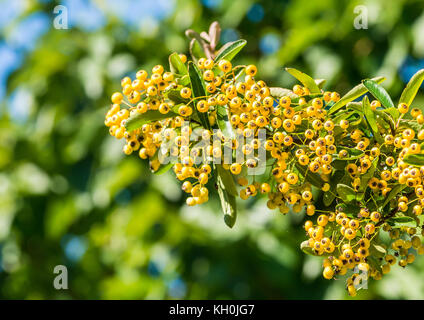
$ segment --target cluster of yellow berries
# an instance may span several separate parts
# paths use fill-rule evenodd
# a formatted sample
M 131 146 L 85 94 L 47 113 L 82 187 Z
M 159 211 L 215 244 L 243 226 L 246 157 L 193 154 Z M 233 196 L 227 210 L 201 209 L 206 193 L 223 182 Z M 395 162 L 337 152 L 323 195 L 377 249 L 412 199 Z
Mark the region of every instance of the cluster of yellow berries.
M 364 124 L 363 114 L 357 119 L 346 110 L 333 114 L 329 113 L 330 108 L 339 102 L 340 96 L 337 92 L 309 90 L 307 86 L 296 85 L 282 94 L 269 87 L 264 81 L 256 79 L 257 68 L 253 65 L 233 67 L 230 61 L 200 58 L 195 65 L 204 87 L 204 95 L 196 96 L 193 82 L 184 75 L 168 72 L 160 64 L 154 67 L 150 75 L 144 70 L 137 71 L 135 80 L 126 77 L 121 80 L 122 91 L 112 94 L 112 105 L 104 120 L 112 136 L 126 140 L 123 151 L 128 155 L 137 150 L 140 158 L 149 159 L 151 169 L 156 172 L 163 166 L 158 155 L 162 146 L 167 145 L 167 154 L 178 159 L 173 165 L 173 170 L 179 180 L 183 181 L 182 188 L 189 196 L 186 201 L 189 206 L 205 203 L 209 198 L 208 182 L 216 175 L 215 163 L 219 163 L 240 186 L 239 197 L 244 200 L 260 194 L 268 194 L 267 206 L 284 214 L 305 212 L 307 216 L 318 216 L 315 221 L 305 221 L 304 228 L 309 239 L 305 245 L 313 254 L 325 256 L 323 275 L 327 280 L 349 273 L 347 287 L 348 293 L 355 296 L 359 270 L 365 272 L 375 279 L 380 279 L 396 262 L 403 267 L 415 260 L 415 253 L 424 254 L 424 248 L 419 235 L 423 233 L 421 215 L 424 204 L 424 166 L 410 165 L 406 158 L 421 153 L 421 144 L 424 140 L 424 129 L 415 130 L 424 123 L 424 116 L 418 108 L 411 111 L 412 120 L 401 119 L 409 110 L 408 104 L 402 103 L 395 110 L 400 116 L 394 120 L 390 118 L 384 125 L 383 108 L 379 100 L 371 101 L 370 108 L 382 120 L 377 125 L 381 141 Z M 265 151 L 267 172 L 260 176 L 248 176 L 245 171 L 259 166 L 261 159 L 254 155 Z M 323 210 L 316 209 L 315 204 L 324 195 L 330 199 Z M 230 164 L 224 161 L 225 148 L 230 150 Z M 141 120 L 137 127 L 129 126 L 132 118 Z M 234 154 L 239 149 L 247 159 L 240 160 Z M 179 59 L 186 67 L 188 58 L 180 53 Z M 198 140 L 214 142 L 199 148 Z M 386 245 L 380 239 L 383 232 L 388 234 Z M 404 219 L 415 226 L 402 226 Z M 264 138 L 260 138 L 260 131 L 265 132 Z M 207 122 L 199 121 L 203 115 Z M 192 138 L 195 130 L 198 138 Z M 228 127 L 233 135 L 228 134 Z
M 330 280 L 338 275 L 345 275 L 349 269 L 354 271 L 347 281 L 347 289 L 350 295 L 355 296 L 359 278 L 358 272 L 363 272 L 377 280 L 390 271 L 392 265 L 397 262 L 402 268 L 415 261 L 415 254 L 424 255 L 424 247 L 418 233 L 424 234 L 423 223 L 420 218 L 424 204 L 424 166 L 418 167 L 404 162 L 404 156 L 420 154 L 421 144 L 424 140 L 424 129 L 415 132 L 412 127 L 403 127 L 401 120 L 394 128 L 379 128 L 384 140 L 382 144 L 374 143 L 359 129 L 354 129 L 344 138 L 339 139 L 340 143 L 364 152 L 355 159 L 347 161 L 345 166 L 347 181 L 350 181 L 353 190 L 358 193 L 362 187 L 363 177 L 376 161 L 375 167 L 366 184 L 369 192 L 364 205 L 358 212 L 345 214 L 343 206 L 333 211 L 324 212 L 317 217 L 315 225 L 311 220 L 305 221 L 304 228 L 309 238 L 307 245 L 315 254 L 327 256 L 323 264 L 323 277 Z M 374 202 L 387 198 L 393 188 L 397 188 L 391 198 L 388 206 L 391 211 L 384 212 Z M 413 222 L 418 227 L 408 227 L 394 224 L 390 221 L 397 213 L 401 213 L 401 219 Z M 424 124 L 424 119 L 420 109 L 412 109 L 411 113 L 412 119 L 409 123 Z M 388 235 L 384 244 L 375 245 L 373 241 L 382 237 L 382 232 Z M 405 104 L 399 104 L 398 108 L 399 114 L 404 114 L 409 110 Z M 349 157 L 347 150 L 341 150 L 336 158 L 341 159 Z M 371 104 L 380 108 L 380 103 L 376 100 Z

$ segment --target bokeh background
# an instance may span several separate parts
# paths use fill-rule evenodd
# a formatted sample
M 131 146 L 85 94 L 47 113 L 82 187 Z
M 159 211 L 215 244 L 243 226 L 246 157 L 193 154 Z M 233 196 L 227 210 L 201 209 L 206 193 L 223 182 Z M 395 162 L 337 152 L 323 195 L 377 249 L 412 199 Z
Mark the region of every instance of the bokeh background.
M 264 200 L 240 202 L 239 218 L 233 231 L 225 226 L 217 198 L 199 207 L 189 208 L 184 205 L 185 199 L 172 172 L 157 176 L 151 174 L 146 163 L 133 156 L 126 157 L 121 153 L 122 142 L 111 138 L 103 124 L 111 93 L 120 88 L 120 78 L 167 61 L 168 54 L 175 51 L 187 53 L 188 41 L 183 34 L 185 29 L 205 30 L 213 20 L 218 20 L 223 28 L 222 43 L 243 38 L 249 41 L 236 62 L 258 64 L 260 77 L 272 85 L 293 86 L 293 79 L 282 70 L 284 66 L 294 66 L 318 78 L 328 78 L 326 87 L 344 93 L 363 78 L 379 75 L 387 76 L 384 85 L 396 100 L 413 73 L 424 66 L 424 2 L 400 0 L 345 1 L 337 0 L 258 1 L 250 0 L 183 0 L 97 1 L 79 0 L 57 1 L 0 0 L 0 298 L 7 299 L 246 299 L 347 299 L 343 281 L 326 281 L 321 276 L 321 259 L 304 255 L 298 248 L 304 237 L 300 216 L 283 216 L 266 208 Z M 420 257 L 417 262 L 403 270 L 396 268 L 381 281 L 373 281 L 356 299 L 386 298 L 403 299 L 424 299 L 424 258 Z M 69 273 L 69 289 L 60 291 L 53 289 L 54 265 L 66 265 Z M 365 5 L 368 10 L 368 30 L 356 30 L 353 26 L 355 5 Z M 67 7 L 69 30 L 53 28 L 55 5 Z M 424 102 L 421 92 L 414 104 Z

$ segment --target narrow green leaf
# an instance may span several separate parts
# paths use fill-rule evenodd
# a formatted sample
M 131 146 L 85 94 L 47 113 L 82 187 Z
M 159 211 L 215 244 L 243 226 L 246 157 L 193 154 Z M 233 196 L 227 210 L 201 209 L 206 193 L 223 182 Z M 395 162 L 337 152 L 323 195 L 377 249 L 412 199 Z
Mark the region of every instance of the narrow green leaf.
M 306 74 L 296 69 L 292 68 L 285 68 L 285 70 L 302 83 L 305 87 L 309 89 L 309 90 L 312 94 L 316 94 L 321 93 L 320 89 L 313 78 Z
M 190 84 L 190 79 L 188 75 L 185 75 L 181 77 L 176 79 L 176 82 L 178 85 L 187 86 Z
M 400 98 L 399 103 L 404 103 L 410 106 L 418 91 L 424 79 L 424 69 L 421 69 L 412 76 L 412 77 L 403 91 Z
M 385 200 L 379 209 L 379 210 L 383 210 L 384 207 L 395 197 L 407 186 L 403 184 L 396 184 L 393 188 L 389 193 L 385 199 Z
M 383 112 L 391 116 L 395 123 L 399 118 L 400 116 L 400 113 L 397 108 L 393 107 L 391 108 L 389 108 L 382 110 Z
M 182 98 L 180 93 L 182 86 L 181 86 L 176 89 L 170 89 L 166 94 L 167 98 L 174 102 L 175 104 L 188 103 L 190 99 L 186 99 Z
M 169 163 L 167 164 L 161 165 L 158 170 L 154 172 L 154 174 L 159 175 L 163 174 L 170 170 L 173 166 L 173 163 Z
M 206 91 L 203 79 L 201 75 L 200 71 L 196 65 L 192 62 L 190 60 L 188 68 L 192 90 L 194 97 L 205 97 L 206 95 Z M 206 114 L 204 113 L 200 113 L 195 106 L 195 103 L 193 103 L 193 107 L 194 111 L 198 116 L 204 128 L 210 129 L 210 125 L 209 120 Z
M 221 179 L 225 190 L 231 195 L 233 196 L 237 196 L 238 194 L 234 181 L 233 177 L 230 171 L 226 170 L 219 164 L 217 164 L 216 167 L 218 175 Z
M 371 108 L 369 100 L 367 96 L 365 96 L 362 101 L 362 106 L 364 114 L 371 129 L 374 132 L 378 131 L 378 127 L 375 118 L 375 116 L 372 109 Z
M 401 216 L 403 217 L 396 217 L 390 218 L 390 220 L 396 222 L 396 223 L 400 223 L 415 222 L 415 219 L 411 217 L 405 216 Z
M 386 255 L 387 251 L 384 245 L 380 244 L 372 243 L 372 244 L 369 249 L 373 256 L 379 257 L 383 257 Z
M 350 217 L 356 217 L 360 210 L 360 206 L 359 206 L 352 204 L 341 203 L 336 206 L 336 210 L 337 210 L 344 213 Z
M 228 116 L 228 111 L 226 108 L 218 106 L 216 110 L 217 110 L 217 116 L 216 121 L 219 128 L 227 139 L 228 138 L 234 139 L 236 136 Z
M 230 172 L 224 169 L 223 169 L 221 165 L 216 165 L 217 173 L 217 179 L 218 193 L 221 201 L 221 205 L 224 213 L 224 222 L 231 228 L 233 227 L 236 221 L 237 215 L 236 199 L 237 191 L 232 177 Z
M 169 63 L 171 72 L 175 74 L 181 75 L 181 76 L 189 74 L 186 66 L 182 61 L 178 53 L 172 53 L 169 57 Z
M 365 96 L 362 101 L 362 104 L 363 112 L 365 116 L 367 122 L 376 140 L 379 144 L 383 144 L 384 140 L 379 132 L 379 129 L 376 121 L 376 117 L 374 112 L 371 108 L 369 100 L 367 96 Z
M 335 117 L 333 118 L 333 122 L 337 124 L 340 123 L 341 120 L 345 120 L 347 119 L 356 113 L 355 111 L 351 111 L 349 112 L 343 112 L 339 114 Z
M 292 90 L 286 88 L 274 87 L 270 87 L 270 94 L 275 98 L 280 98 L 284 96 L 287 96 L 293 99 L 299 98 L 299 96 L 295 94 Z
M 352 101 L 364 94 L 368 91 L 366 87 L 361 83 L 353 88 L 347 93 L 335 104 L 330 108 L 328 114 L 331 114 L 337 111 L 347 104 L 347 103 Z M 371 79 L 378 83 L 384 82 L 385 78 L 383 77 L 376 77 Z
M 324 79 L 316 79 L 314 80 L 317 85 L 320 89 L 322 89 L 326 82 L 326 80 Z
M 423 130 L 423 125 L 418 123 L 416 120 L 412 120 L 402 119 L 399 121 L 399 125 L 398 128 L 410 128 L 414 130 L 415 132 L 419 132 L 422 128 Z
M 348 183 L 350 179 L 350 178 L 344 171 L 340 170 L 336 170 L 332 176 L 331 175 L 330 184 L 330 189 L 328 192 L 324 192 L 323 195 L 323 202 L 326 207 L 330 206 L 334 200 L 336 196 L 336 192 L 338 182 L 339 183 Z
M 395 122 L 393 118 L 389 113 L 381 111 L 382 110 L 375 110 L 376 117 L 377 123 L 381 124 L 379 125 L 387 129 L 392 128 L 393 130 L 395 126 Z M 384 109 L 384 111 L 390 110 L 388 109 Z
M 369 180 L 373 177 L 376 170 L 379 158 L 380 157 L 377 157 L 372 161 L 371 166 L 367 171 L 366 173 L 361 176 L 361 183 L 359 189 L 359 191 L 363 191 L 366 190 Z
M 337 192 L 341 199 L 345 202 L 350 202 L 356 199 L 356 193 L 354 189 L 344 184 L 338 184 L 337 187 Z
M 364 85 L 368 90 L 375 98 L 381 102 L 382 106 L 386 107 L 384 108 L 389 108 L 394 107 L 393 101 L 392 100 L 386 90 L 375 81 L 367 79 L 362 81 Z
M 405 216 L 401 216 L 403 217 L 392 217 L 388 219 L 388 223 L 394 228 L 411 227 L 416 227 L 417 225 L 417 223 L 415 219 L 411 217 Z
M 189 46 L 189 51 L 192 58 L 195 63 L 201 58 L 206 58 L 206 56 L 201 44 L 199 42 L 197 39 L 193 38 L 194 39 L 191 39 Z
M 424 166 L 424 154 L 407 154 L 403 159 L 403 160 L 406 164 L 419 167 L 420 166 Z
M 141 127 L 145 124 L 154 121 L 156 121 L 177 116 L 178 115 L 172 112 L 171 111 L 166 114 L 163 114 L 156 110 L 150 110 L 144 113 L 136 113 L 130 116 L 126 122 L 125 126 L 126 130 L 130 132 L 137 129 Z
M 318 174 L 309 171 L 307 167 L 301 165 L 297 162 L 295 165 L 300 174 L 304 177 L 307 182 L 309 182 L 314 186 L 321 189 L 324 184 L 324 183 Z
M 353 110 L 359 112 L 361 114 L 363 114 L 362 102 L 350 102 L 346 104 L 346 109 L 349 110 Z
M 235 197 L 230 195 L 224 190 L 220 187 L 218 185 L 218 194 L 220 198 L 221 202 L 221 204 L 224 214 L 224 221 L 228 227 L 232 228 L 234 225 L 236 221 L 237 217 L 237 210 Z
M 351 160 L 355 160 L 359 158 L 364 155 L 364 152 L 360 150 L 356 149 L 348 148 L 342 148 L 339 150 L 346 150 L 348 153 L 348 157 L 344 158 L 339 158 L 341 160 L 345 160 L 349 161 Z M 338 155 L 336 156 L 338 157 Z
M 246 45 L 247 41 L 243 39 L 240 39 L 233 42 L 226 43 L 225 45 L 221 47 L 217 54 L 215 58 L 215 63 L 218 63 L 219 61 L 224 59 L 230 61 L 235 57 L 242 48 Z

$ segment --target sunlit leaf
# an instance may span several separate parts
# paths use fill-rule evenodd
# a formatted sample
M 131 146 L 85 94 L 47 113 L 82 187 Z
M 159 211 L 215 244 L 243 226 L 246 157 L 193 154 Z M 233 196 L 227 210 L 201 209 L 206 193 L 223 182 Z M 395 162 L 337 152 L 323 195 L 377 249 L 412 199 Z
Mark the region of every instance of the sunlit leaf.
M 388 222 L 391 226 L 393 228 L 412 227 L 412 228 L 417 227 L 417 222 L 413 217 L 405 216 L 396 216 L 388 219 Z
M 387 251 L 384 245 L 382 244 L 372 243 L 369 249 L 373 256 L 379 257 L 383 257 L 386 255 Z
M 226 43 L 223 47 L 221 47 L 217 54 L 215 58 L 215 63 L 218 63 L 219 61 L 224 59 L 230 61 L 238 54 L 242 48 L 246 45 L 247 41 L 243 39 L 240 39 L 233 42 Z
M 194 97 L 206 97 L 206 92 L 204 82 L 201 75 L 200 71 L 196 65 L 192 62 L 189 62 L 188 70 L 189 70 L 190 81 L 192 90 Z M 198 116 L 204 128 L 210 128 L 209 120 L 206 114 L 205 113 L 201 113 L 195 108 L 195 104 L 193 102 L 193 107 L 194 111 Z
M 347 93 L 335 104 L 329 109 L 328 114 L 331 114 L 337 111 L 347 104 L 347 103 L 352 101 L 364 94 L 369 90 L 362 83 L 356 86 Z M 383 77 L 376 77 L 371 79 L 378 83 L 384 82 L 385 78 Z
M 285 70 L 288 72 L 298 80 L 313 94 L 317 94 L 321 92 L 320 89 L 312 77 L 296 69 L 292 68 L 286 68 Z
M 392 118 L 395 122 L 399 119 L 400 115 L 400 113 L 397 108 L 393 107 L 392 108 L 388 108 L 381 111 L 391 116 Z
M 424 69 L 421 69 L 413 75 L 405 88 L 402 93 L 400 98 L 399 103 L 404 103 L 410 106 L 418 91 L 424 79 Z
M 376 117 L 374 112 L 371 108 L 368 97 L 366 95 L 362 101 L 362 103 L 363 111 L 367 122 L 375 138 L 378 143 L 383 144 L 384 140 L 381 135 L 376 121 Z
M 394 186 L 385 199 L 385 200 L 381 206 L 380 209 L 381 210 L 394 198 L 407 186 L 403 184 L 398 184 Z
M 233 178 L 230 172 L 224 169 L 221 165 L 217 164 L 216 166 L 217 174 L 217 179 L 218 193 L 220 198 L 221 204 L 224 214 L 224 220 L 227 225 L 232 228 L 236 222 L 237 214 L 236 200 L 237 192 Z
M 295 164 L 297 165 L 295 165 L 298 170 L 305 179 L 306 181 L 311 183 L 314 186 L 321 189 L 324 184 L 324 183 L 318 174 L 312 172 L 308 170 L 309 169 L 305 166 L 303 166 L 298 163 Z
M 418 166 L 424 166 L 424 154 L 408 154 L 403 158 L 403 162 L 409 165 L 420 167 Z
M 292 99 L 299 98 L 299 96 L 295 94 L 292 90 L 286 88 L 274 87 L 269 87 L 271 96 L 275 97 L 276 98 L 280 98 L 284 96 L 288 96 L 289 97 Z
M 322 89 L 326 82 L 326 80 L 324 79 L 316 79 L 314 80 L 317 85 L 320 89 Z
M 178 53 L 174 53 L 169 56 L 169 63 L 171 72 L 175 73 L 182 76 L 188 74 L 188 71 L 186 66 L 182 61 Z
M 356 193 L 354 189 L 344 184 L 338 184 L 337 187 L 337 192 L 341 199 L 345 202 L 350 202 L 356 199 Z
M 392 100 L 386 90 L 381 86 L 376 81 L 367 79 L 368 80 L 363 80 L 363 84 L 374 97 L 382 103 L 380 104 L 386 108 L 390 108 L 394 107 L 393 101 Z

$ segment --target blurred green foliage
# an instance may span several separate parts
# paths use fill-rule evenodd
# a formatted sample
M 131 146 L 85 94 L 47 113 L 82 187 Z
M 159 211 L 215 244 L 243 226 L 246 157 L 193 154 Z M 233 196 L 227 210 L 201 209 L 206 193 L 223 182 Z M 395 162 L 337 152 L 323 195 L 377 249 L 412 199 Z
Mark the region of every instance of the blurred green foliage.
M 22 15 L 0 31 L 5 40 L 15 24 L 33 12 L 43 12 L 51 18 L 48 30 L 26 54 L 22 64 L 8 79 L 6 97 L 1 101 L 0 130 L 0 299 L 160 299 L 179 298 L 198 299 L 237 298 L 272 299 L 345 299 L 344 281 L 327 281 L 321 278 L 321 259 L 304 255 L 298 248 L 305 236 L 301 226 L 302 216 L 283 216 L 266 208 L 264 201 L 240 203 L 239 220 L 233 230 L 225 227 L 217 198 L 200 207 L 188 208 L 178 183 L 171 172 L 152 177 L 147 165 L 136 156 L 124 157 L 121 143 L 109 136 L 103 121 L 111 93 L 118 89 L 121 76 L 132 75 L 140 68 L 151 69 L 154 65 L 167 62 L 168 55 L 174 51 L 187 53 L 188 42 L 184 35 L 184 29 L 205 30 L 214 19 L 221 23 L 224 39 L 243 38 L 249 41 L 236 62 L 258 64 L 259 76 L 269 83 L 287 86 L 295 84 L 282 66 L 295 66 L 317 78 L 326 78 L 328 87 L 343 93 L 364 78 L 382 74 L 388 78 L 384 85 L 396 99 L 414 68 L 424 57 L 424 5 L 423 1 L 389 0 L 350 1 L 330 0 L 271 1 L 233 0 L 212 1 L 177 0 L 165 2 L 172 6 L 172 13 L 161 20 L 143 21 L 140 28 L 130 25 L 106 9 L 102 1 L 92 2 L 106 17 L 105 25 L 93 31 L 76 25 L 68 30 L 53 29 L 53 9 L 58 3 L 52 1 L 28 2 Z M 361 290 L 357 298 L 395 298 L 424 299 L 424 258 L 405 270 L 396 269 L 382 280 L 371 282 L 368 290 Z M 60 291 L 53 288 L 53 267 L 60 264 L 67 266 L 69 273 L 69 289 Z M 356 30 L 353 26 L 355 5 L 365 5 L 368 10 L 369 30 Z M 12 116 L 17 105 L 25 109 L 26 115 L 23 119 Z M 25 98 L 17 101 L 10 99 L 14 94 Z M 422 92 L 414 103 L 423 103 Z

